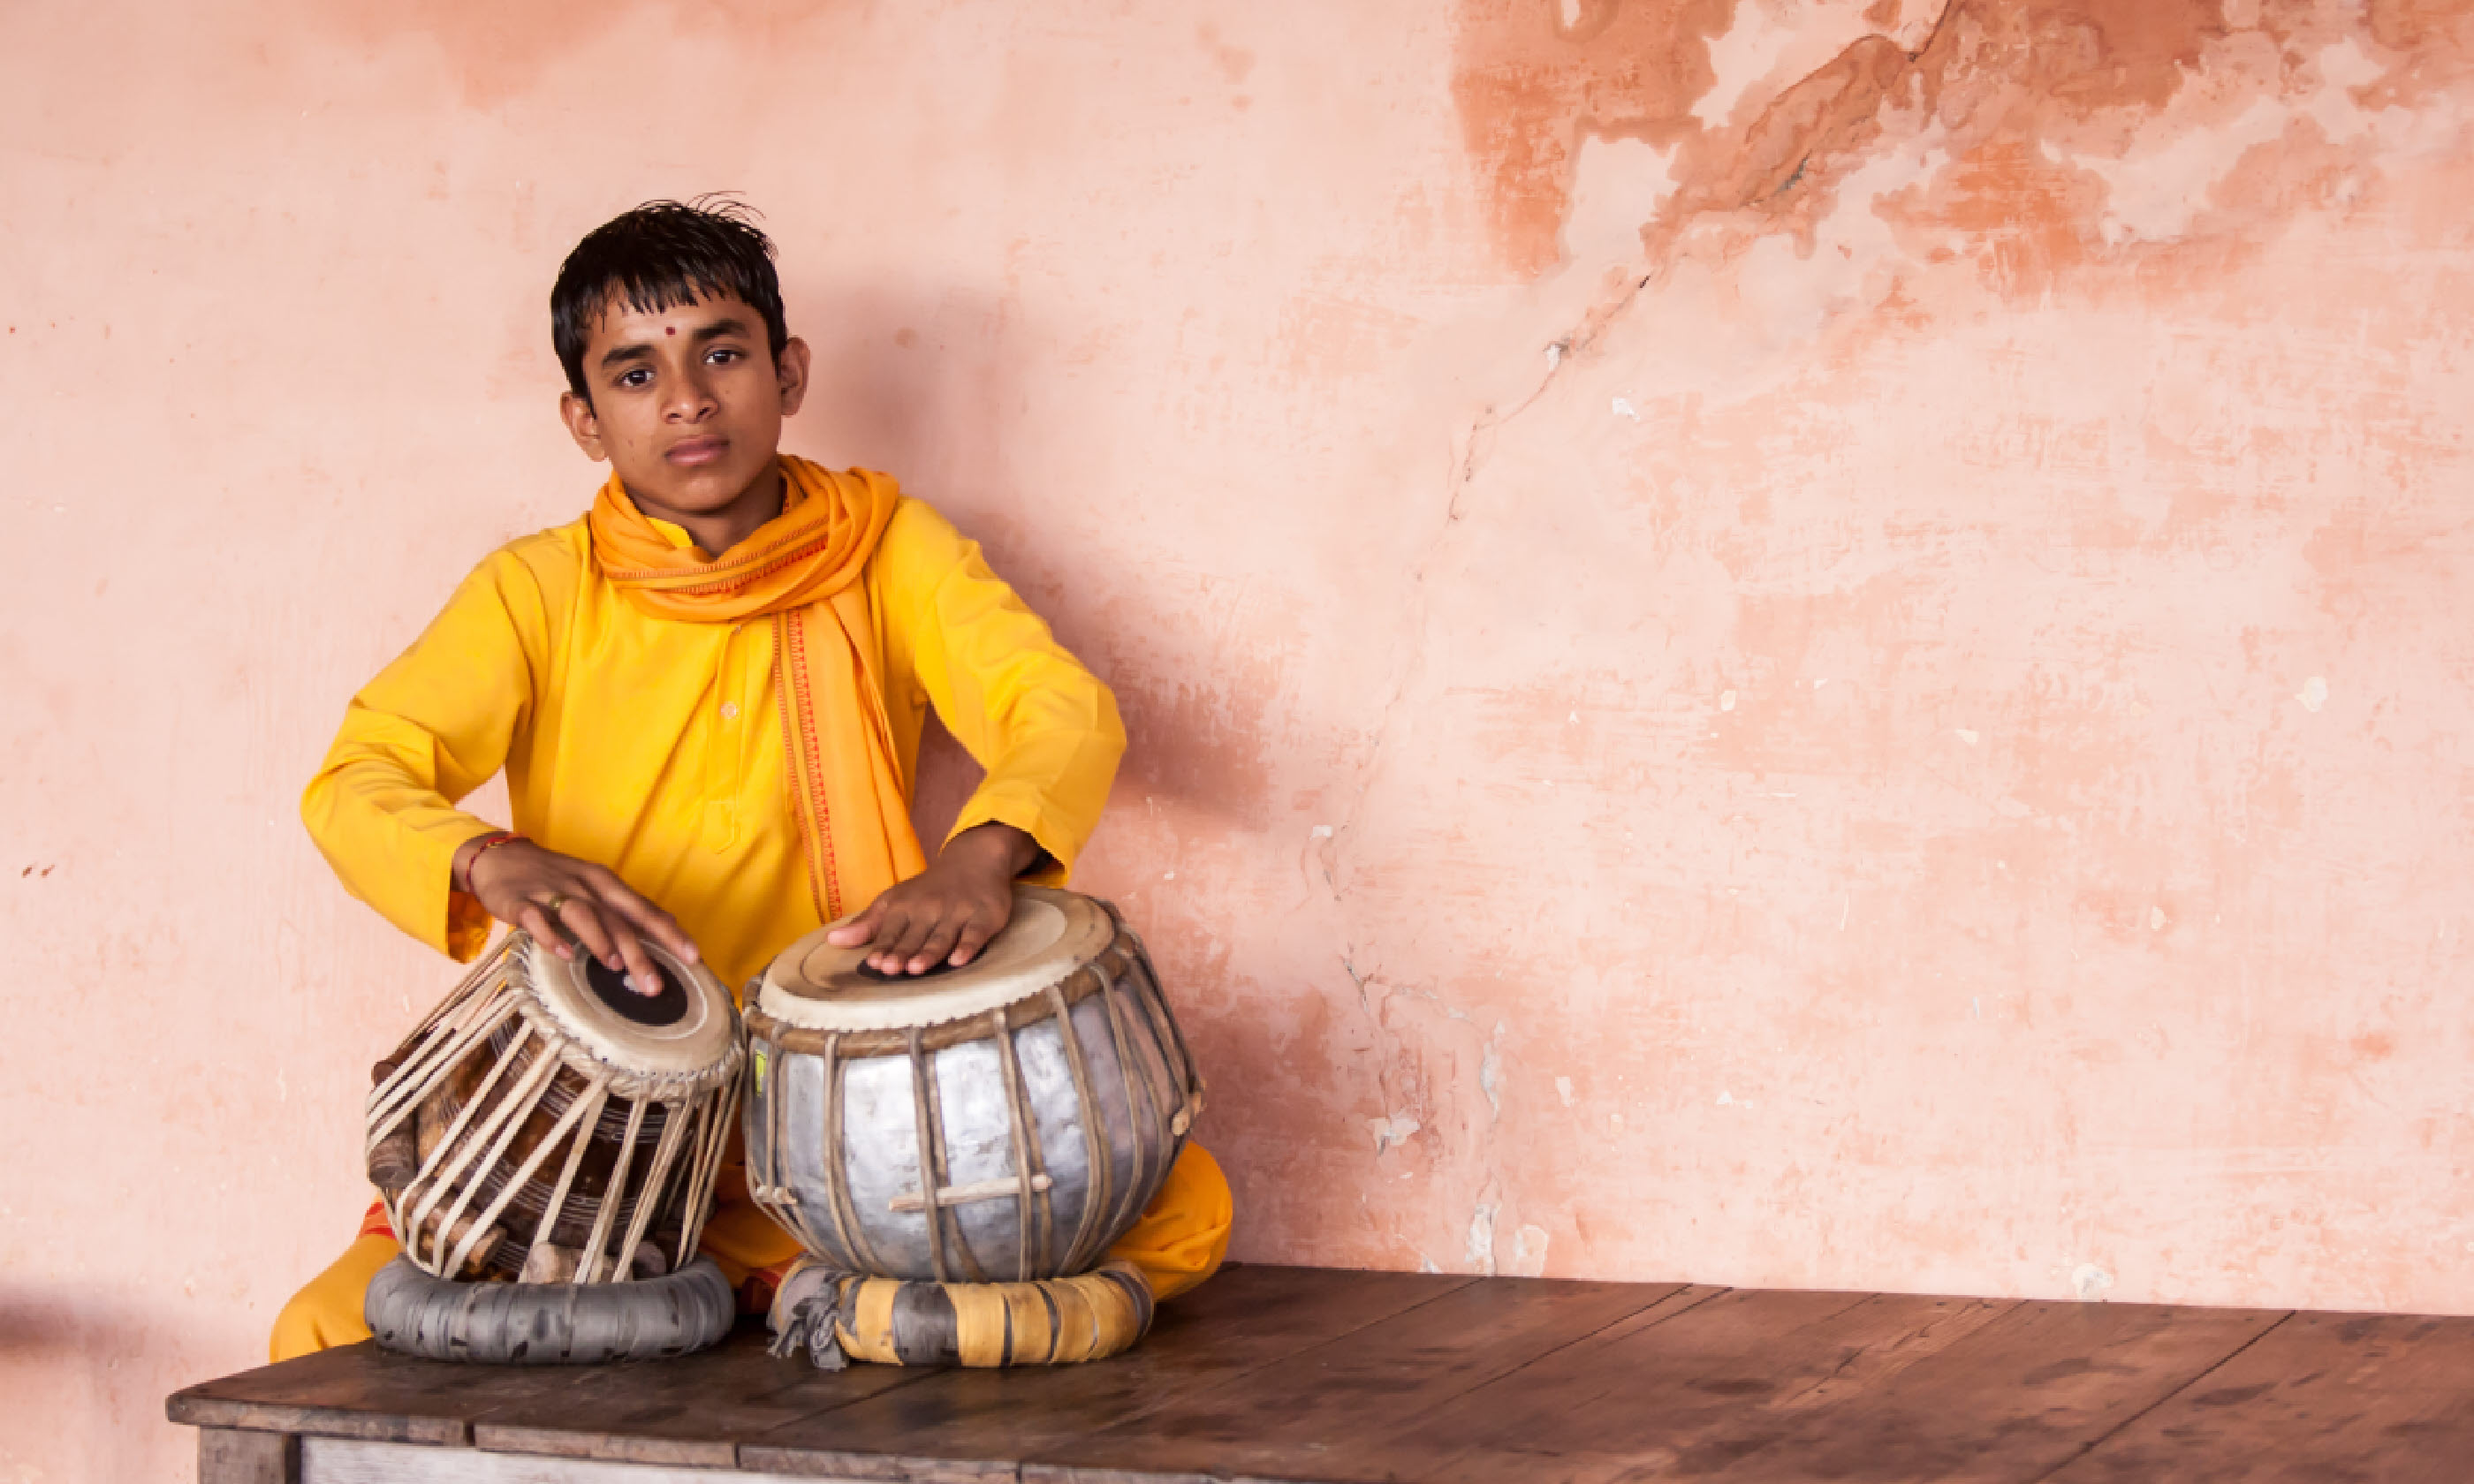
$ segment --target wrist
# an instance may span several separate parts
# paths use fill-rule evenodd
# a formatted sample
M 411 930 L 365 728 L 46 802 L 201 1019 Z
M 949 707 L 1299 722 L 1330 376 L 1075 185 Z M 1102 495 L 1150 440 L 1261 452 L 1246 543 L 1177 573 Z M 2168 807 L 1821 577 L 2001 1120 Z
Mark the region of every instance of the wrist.
M 525 842 L 525 837 L 508 830 L 494 830 L 472 838 L 459 847 L 450 860 L 450 886 L 469 895 L 474 895 L 473 874 L 483 856 L 491 850 L 502 846 Z
M 960 855 L 961 861 L 978 870 L 986 870 L 1007 882 L 1019 876 L 1042 857 L 1043 850 L 1030 834 L 1012 826 L 992 822 L 975 826 L 954 837 L 947 845 L 942 856 Z

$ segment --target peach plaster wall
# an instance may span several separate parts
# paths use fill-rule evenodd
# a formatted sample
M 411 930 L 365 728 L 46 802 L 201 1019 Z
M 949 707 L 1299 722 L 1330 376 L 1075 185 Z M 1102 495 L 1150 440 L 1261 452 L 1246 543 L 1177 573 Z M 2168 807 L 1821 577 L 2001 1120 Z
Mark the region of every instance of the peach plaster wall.
M 0 391 L 12 414 L 5 505 L 20 552 L 0 590 L 0 896 L 9 1076 L 0 1096 L 0 1478 L 182 1478 L 165 1390 L 257 1360 L 276 1306 L 352 1233 L 365 1066 L 450 974 L 341 894 L 298 826 L 293 802 L 351 688 L 397 650 L 489 545 L 579 511 L 594 480 L 553 425 L 543 294 L 582 228 L 643 197 L 737 186 L 767 211 L 822 381 L 791 446 L 893 470 L 969 528 L 1122 694 L 1135 749 L 1082 883 L 1125 901 L 1162 955 L 1215 1086 L 1204 1132 L 1238 1186 L 1238 1257 L 1391 1268 L 2474 1312 L 2467 932 L 2474 931 L 2467 437 L 2474 93 L 2464 5 L 1513 0 L 720 4 L 110 3 L 12 8 L 0 72 Z

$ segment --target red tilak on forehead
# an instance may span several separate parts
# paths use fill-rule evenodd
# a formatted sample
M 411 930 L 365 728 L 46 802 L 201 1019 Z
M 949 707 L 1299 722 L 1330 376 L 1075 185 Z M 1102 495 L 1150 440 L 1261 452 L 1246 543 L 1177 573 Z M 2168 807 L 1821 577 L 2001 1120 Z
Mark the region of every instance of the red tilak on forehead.
M 676 332 L 675 326 L 666 326 L 666 334 L 674 336 Z

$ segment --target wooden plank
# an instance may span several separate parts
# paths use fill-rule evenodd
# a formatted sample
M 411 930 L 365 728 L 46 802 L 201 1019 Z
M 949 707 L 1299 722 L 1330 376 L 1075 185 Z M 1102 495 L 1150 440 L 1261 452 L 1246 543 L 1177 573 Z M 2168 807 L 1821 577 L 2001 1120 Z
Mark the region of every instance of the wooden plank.
M 2164 1479 L 2190 1484 L 2240 1479 L 2264 1484 L 2453 1484 L 2474 1476 L 2474 1319 L 2305 1313 L 2293 1316 L 2055 1474 L 2051 1484 L 2127 1484 Z
M 717 1473 L 709 1470 L 626 1464 L 539 1455 L 490 1452 L 474 1449 L 320 1438 L 305 1442 L 302 1484 L 813 1484 L 778 1474 Z
M 206 1428 L 199 1432 L 197 1476 L 200 1484 L 301 1484 L 301 1441 L 295 1434 Z
M 173 1421 L 201 1424 L 200 1477 L 211 1484 L 318 1484 L 320 1457 L 339 1484 L 389 1477 L 667 1484 L 694 1469 L 762 1469 L 767 1476 L 967 1484 L 1177 1484 L 1254 1479 L 1350 1484 L 1629 1484 L 1684 1477 L 1732 1483 L 2114 1484 L 2256 1479 L 2278 1484 L 2474 1479 L 2474 1321 L 2181 1309 L 1237 1268 L 1163 1310 L 1154 1333 L 1128 1356 L 1093 1365 L 998 1373 L 858 1367 L 837 1376 L 764 1355 L 762 1332 L 745 1329 L 715 1352 L 659 1364 L 592 1368 L 449 1366 L 352 1347 L 186 1389 L 166 1403 Z
M 2041 1478 L 2256 1338 L 2284 1316 L 2276 1311 L 2222 1310 L 2128 1304 L 2020 1302 L 1978 1329 L 1867 1386 L 1853 1389 L 1798 1415 L 1758 1414 L 1670 1457 L 1654 1457 L 1628 1477 L 1642 1480 L 1686 1473 L 1719 1484 L 1759 1484 L 1826 1479 L 1841 1484 L 1905 1484 L 1926 1478 L 1950 1484 L 2022 1484 Z
M 1540 1360 L 1379 1436 L 1357 1439 L 1335 1461 L 1354 1477 L 1374 1476 L 1388 1460 L 1413 1461 L 1419 1478 L 1438 1484 L 1486 1484 L 1507 1478 L 1613 1479 L 1696 1456 L 1751 1426 L 1778 1426 L 1888 1379 L 1981 1330 L 2013 1306 L 2013 1302 L 1811 1291 L 1690 1289 L 1671 1307 L 1661 1306 Z
M 1498 1279 L 1468 1284 L 1422 1304 L 1220 1385 L 1177 1398 L 1131 1421 L 1042 1443 L 1023 1458 L 1022 1478 L 1032 1481 L 1088 1478 L 1090 1471 L 1227 1476 L 1259 1473 L 1281 1478 L 1380 1481 L 1399 1475 L 1399 1459 L 1360 1446 L 1368 1435 L 1392 1434 L 1412 1418 L 1441 1410 L 1465 1394 L 1662 1303 L 1684 1286 Z
M 166 1415 L 174 1424 L 438 1445 L 463 1445 L 470 1437 L 469 1420 L 510 1399 L 572 1384 L 574 1371 L 556 1367 L 488 1367 L 422 1360 L 390 1353 L 363 1341 L 182 1389 L 166 1400 Z
M 1446 1297 L 1474 1281 L 1461 1277 L 1247 1265 L 1225 1271 L 1190 1294 L 1162 1306 L 1151 1335 L 1125 1355 L 1088 1365 L 945 1373 L 929 1385 L 909 1387 L 779 1428 L 740 1448 L 741 1467 L 828 1477 L 933 1483 L 1013 1474 L 1015 1462 L 1034 1448 L 1145 1416 L 1190 1396 Z
M 1166 1472 L 1056 1466 L 1039 1466 L 1035 1472 L 1044 1484 L 1298 1484 L 1298 1480 L 1260 1479 L 1245 1475 L 1225 1476 L 1181 1472 Z M 1412 1478 L 1404 1473 L 1396 1478 Z
M 660 1362 L 583 1368 L 566 1388 L 501 1400 L 472 1421 L 473 1443 L 480 1448 L 637 1463 L 735 1468 L 739 1443 L 802 1418 L 815 1416 L 935 1376 L 935 1372 L 862 1365 L 838 1373 L 822 1372 L 804 1360 L 776 1359 L 767 1353 L 768 1336 L 753 1328 L 743 1328 L 714 1350 Z

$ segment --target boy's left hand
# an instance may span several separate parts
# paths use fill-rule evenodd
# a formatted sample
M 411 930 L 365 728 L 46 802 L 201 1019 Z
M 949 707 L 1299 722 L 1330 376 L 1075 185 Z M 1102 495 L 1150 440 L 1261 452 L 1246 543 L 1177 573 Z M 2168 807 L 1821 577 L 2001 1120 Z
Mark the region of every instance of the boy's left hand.
M 988 823 L 955 836 L 923 873 L 884 892 L 863 913 L 828 934 L 827 942 L 840 947 L 869 946 L 866 964 L 882 972 L 919 974 L 943 962 L 957 968 L 968 963 L 1011 918 L 1013 881 L 1042 856 L 1042 850 L 1028 833 L 1005 825 Z

